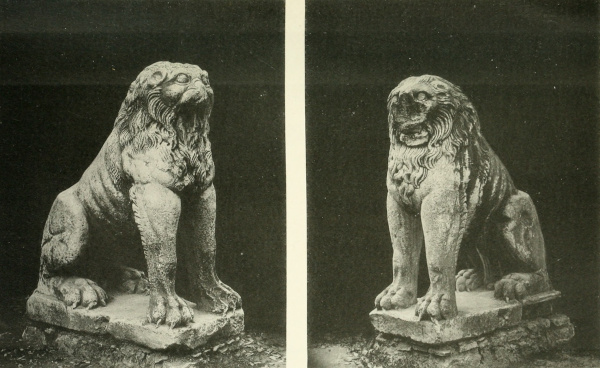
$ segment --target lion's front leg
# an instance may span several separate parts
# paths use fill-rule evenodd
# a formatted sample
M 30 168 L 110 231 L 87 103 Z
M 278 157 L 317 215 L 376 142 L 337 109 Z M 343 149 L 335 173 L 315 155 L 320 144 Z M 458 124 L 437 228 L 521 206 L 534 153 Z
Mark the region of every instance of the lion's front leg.
M 218 313 L 223 313 L 241 307 L 241 297 L 232 288 L 220 281 L 216 273 L 215 265 L 216 249 L 215 229 L 216 209 L 216 193 L 213 185 L 201 193 L 193 191 L 186 194 L 183 206 L 179 237 L 180 245 L 178 249 L 181 260 L 180 264 L 183 268 L 184 276 L 187 285 L 188 297 L 199 304 L 203 309 Z
M 423 234 L 419 215 L 409 214 L 388 192 L 387 203 L 388 224 L 393 248 L 393 280 L 391 284 L 379 294 L 375 300 L 375 307 L 378 309 L 383 309 L 387 310 L 394 309 L 406 308 L 416 303 L 418 274 L 419 268 L 419 260 L 423 242 Z
M 461 209 L 457 191 L 445 190 L 431 193 L 424 199 L 421 209 L 421 218 L 423 226 L 427 261 L 430 280 L 430 286 L 426 295 L 419 299 L 416 313 L 421 319 L 429 317 L 433 319 L 448 319 L 456 316 L 458 312 L 456 304 L 455 289 L 455 272 L 463 225 L 461 219 Z
M 140 233 L 148 269 L 148 277 L 150 285 L 150 302 L 147 316 L 148 322 L 157 324 L 165 323 L 172 328 L 178 325 L 184 325 L 193 320 L 193 312 L 183 299 L 179 298 L 175 292 L 175 279 L 177 263 L 176 250 L 176 242 L 178 223 L 181 210 L 181 202 L 178 196 L 168 188 L 158 184 L 152 183 L 148 184 L 135 184 L 131 189 L 130 193 L 135 217 Z

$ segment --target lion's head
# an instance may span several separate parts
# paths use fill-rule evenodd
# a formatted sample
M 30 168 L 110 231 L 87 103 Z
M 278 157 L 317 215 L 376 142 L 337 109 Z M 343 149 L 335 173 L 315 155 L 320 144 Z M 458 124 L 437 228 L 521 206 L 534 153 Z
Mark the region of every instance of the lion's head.
M 199 185 L 209 185 L 214 175 L 214 166 L 208 138 L 209 128 L 209 119 L 213 104 L 213 92 L 210 86 L 207 72 L 195 65 L 165 62 L 157 62 L 145 68 L 131 85 L 117 117 L 114 130 L 118 137 L 118 141 L 121 150 L 126 150 L 130 155 L 157 148 L 161 157 L 169 162 L 181 178 L 182 185 L 193 182 Z M 111 169 L 115 182 L 120 182 L 119 168 L 115 167 Z M 110 154 L 119 154 L 112 145 L 109 149 Z
M 120 130 L 122 143 L 126 143 L 139 133 L 147 128 L 149 124 L 158 123 L 164 130 L 174 135 L 207 134 L 209 127 L 208 122 L 213 104 L 213 91 L 209 84 L 208 73 L 196 65 L 165 62 L 155 63 L 145 68 L 130 86 L 126 97 L 122 104 L 115 126 Z
M 414 188 L 418 188 L 427 175 L 427 171 L 432 168 L 439 158 L 445 155 L 453 158 L 460 147 L 478 143 L 481 138 L 478 116 L 472 104 L 459 87 L 440 77 L 429 75 L 425 75 L 417 77 L 410 77 L 404 80 L 390 92 L 388 99 L 388 117 L 390 140 L 395 152 L 390 163 L 391 176 L 398 181 L 409 182 Z
M 404 80 L 395 88 L 391 92 L 388 98 L 388 115 L 391 137 L 395 143 L 413 147 L 426 145 L 434 147 L 449 138 L 457 145 L 461 144 L 467 136 L 479 133 L 479 122 L 475 111 L 470 101 L 457 86 L 440 77 L 429 75 L 424 75 L 417 77 L 410 77 Z

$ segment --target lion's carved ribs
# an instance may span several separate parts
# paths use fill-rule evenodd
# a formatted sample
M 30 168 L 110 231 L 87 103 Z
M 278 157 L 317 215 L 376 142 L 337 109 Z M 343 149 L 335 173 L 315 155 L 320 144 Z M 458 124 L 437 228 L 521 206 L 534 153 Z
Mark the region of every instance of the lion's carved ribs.
M 382 309 L 395 309 L 404 308 L 417 303 L 415 311 L 421 318 L 447 319 L 457 315 L 455 292 L 483 286 L 494 286 L 497 299 L 521 299 L 526 296 L 551 289 L 546 269 L 544 241 L 535 207 L 527 194 L 516 189 L 510 176 L 481 133 L 477 114 L 472 104 L 458 87 L 440 77 L 425 75 L 406 79 L 393 89 L 388 98 L 388 113 L 389 133 L 391 142 L 387 177 L 388 197 L 388 220 L 393 249 L 393 281 L 375 300 L 376 307 Z M 431 286 L 426 295 L 416 300 L 419 254 L 424 245 Z M 457 266 L 464 259 L 480 261 L 469 265 L 455 277 Z
M 116 119 L 113 131 L 97 156 L 76 184 L 58 196 L 51 210 L 44 230 L 38 291 L 55 296 L 72 306 L 94 307 L 104 305 L 110 301 L 104 287 L 131 293 L 149 292 L 150 299 L 147 317 L 149 322 L 174 326 L 184 325 L 193 320 L 193 310 L 178 293 L 209 311 L 223 313 L 241 306 L 241 299 L 237 293 L 220 281 L 215 272 L 215 227 L 216 197 L 213 185 L 214 167 L 208 135 L 213 96 L 207 73 L 195 65 L 159 62 L 145 68 L 131 85 Z M 119 264 L 124 260 L 134 260 L 136 265 Z M 142 268 L 145 263 L 149 275 L 132 267 Z

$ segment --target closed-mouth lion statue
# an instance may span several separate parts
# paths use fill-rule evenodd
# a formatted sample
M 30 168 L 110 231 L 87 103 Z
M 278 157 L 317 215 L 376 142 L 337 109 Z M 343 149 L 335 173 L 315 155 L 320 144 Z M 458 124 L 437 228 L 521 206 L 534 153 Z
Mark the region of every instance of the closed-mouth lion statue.
M 470 291 L 483 286 L 494 289 L 494 297 L 505 300 L 521 299 L 527 296 L 551 289 L 546 267 L 544 242 L 536 210 L 529 196 L 516 188 L 506 169 L 481 133 L 478 116 L 472 104 L 457 86 L 437 76 L 424 75 L 405 79 L 391 91 L 388 100 L 388 121 L 391 144 L 388 163 L 387 184 L 388 191 L 387 202 L 388 223 L 393 247 L 393 281 L 375 300 L 375 308 L 387 310 L 407 308 L 417 303 L 415 310 L 420 319 L 448 319 L 458 315 L 455 291 Z M 420 255 L 424 244 L 430 283 L 427 294 L 417 300 L 417 280 Z M 467 262 L 472 266 L 456 273 L 457 266 Z
M 40 272 L 37 291 L 57 297 L 71 307 L 93 308 L 108 303 L 107 288 L 134 293 L 150 293 L 147 321 L 158 325 L 163 323 L 171 327 L 185 325 L 193 320 L 193 311 L 183 297 L 198 304 L 199 308 L 221 314 L 242 306 L 237 293 L 219 280 L 215 272 L 215 225 L 216 197 L 213 185 L 214 167 L 208 135 L 213 96 L 207 72 L 195 65 L 164 62 L 157 62 L 145 68 L 131 85 L 118 114 L 112 131 L 97 156 L 76 184 L 59 194 L 52 207 L 43 232 Z M 175 291 L 176 278 L 178 289 L 183 294 L 181 298 Z M 140 269 L 147 269 L 148 278 Z

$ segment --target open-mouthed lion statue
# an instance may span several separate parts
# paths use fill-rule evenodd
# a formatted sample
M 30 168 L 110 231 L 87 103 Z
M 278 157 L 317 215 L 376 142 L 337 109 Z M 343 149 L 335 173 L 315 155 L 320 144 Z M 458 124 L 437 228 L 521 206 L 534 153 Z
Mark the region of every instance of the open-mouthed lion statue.
M 493 287 L 495 298 L 511 300 L 551 289 L 546 267 L 544 242 L 535 208 L 529 196 L 516 188 L 503 164 L 482 135 L 477 114 L 472 104 L 457 86 L 437 76 L 425 75 L 407 78 L 391 91 L 388 100 L 388 118 L 391 147 L 389 153 L 387 183 L 388 192 L 387 201 L 388 222 L 393 246 L 393 281 L 375 300 L 376 308 L 385 310 L 406 308 L 418 303 L 414 312 L 421 318 L 448 319 L 457 315 L 455 291 L 468 291 L 484 286 Z M 424 297 L 417 299 L 418 262 L 424 243 L 430 282 L 429 290 Z M 472 268 L 464 269 L 455 274 L 458 264 L 469 261 Z
M 184 325 L 193 320 L 193 309 L 175 292 L 175 279 L 182 296 L 198 304 L 200 308 L 217 313 L 223 313 L 241 306 L 240 295 L 220 281 L 215 272 L 215 223 L 216 197 L 213 185 L 214 167 L 208 135 L 213 96 L 207 72 L 195 65 L 164 62 L 158 62 L 145 68 L 131 85 L 114 124 L 114 128 L 97 156 L 77 183 L 57 196 L 52 207 L 43 232 L 40 273 L 37 291 L 57 297 L 69 306 L 91 308 L 108 303 L 108 298 L 104 288 L 113 287 L 125 292 L 150 292 L 148 322 L 173 326 Z M 148 278 L 139 269 L 147 268 Z

